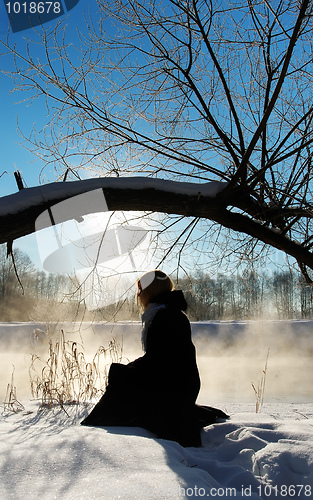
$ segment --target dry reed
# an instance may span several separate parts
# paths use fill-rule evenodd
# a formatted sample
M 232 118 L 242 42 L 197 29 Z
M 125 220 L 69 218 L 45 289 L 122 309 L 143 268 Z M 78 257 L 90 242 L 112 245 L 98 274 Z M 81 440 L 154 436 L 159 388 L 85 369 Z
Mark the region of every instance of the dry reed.
M 253 389 L 256 397 L 256 413 L 260 412 L 263 405 L 264 399 L 265 385 L 267 370 L 268 361 L 270 349 L 268 349 L 266 359 L 264 370 L 262 371 L 262 375 L 261 379 L 258 383 L 257 389 L 253 383 L 251 383 Z
M 14 384 L 14 375 L 15 367 L 13 366 L 12 374 L 11 376 L 11 380 L 7 387 L 6 395 L 4 403 L 4 412 L 8 411 L 16 413 L 25 409 L 22 403 L 19 402 L 17 398 L 16 392 L 16 388 Z
M 65 339 L 65 335 L 62 329 L 56 340 L 49 339 L 48 354 L 48 359 L 45 361 L 34 353 L 32 356 L 29 372 L 30 377 L 31 391 L 34 398 L 41 399 L 41 407 L 46 407 L 50 408 L 54 405 L 60 405 L 63 409 L 65 404 L 72 404 L 76 403 L 89 402 L 103 394 L 106 386 L 108 375 L 108 353 L 111 362 L 120 362 L 122 358 L 122 348 L 116 339 L 112 339 L 109 344 L 108 348 L 100 346 L 90 362 L 86 360 L 84 349 L 81 345 L 74 341 L 69 341 Z M 37 365 L 44 363 L 40 372 L 37 371 Z

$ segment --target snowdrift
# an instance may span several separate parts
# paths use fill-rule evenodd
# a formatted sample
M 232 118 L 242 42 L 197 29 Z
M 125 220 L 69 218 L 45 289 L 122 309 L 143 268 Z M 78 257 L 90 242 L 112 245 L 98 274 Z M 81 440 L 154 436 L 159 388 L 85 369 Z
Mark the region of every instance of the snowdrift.
M 11 498 L 25 500 L 41 499 L 45 500 L 60 499 L 64 500 L 97 499 L 169 499 L 209 497 L 226 498 L 295 498 L 308 499 L 312 497 L 313 479 L 313 404 L 294 405 L 285 403 L 264 405 L 261 414 L 255 414 L 253 405 L 231 403 L 224 408 L 231 414 L 231 420 L 205 428 L 202 435 L 203 443 L 202 448 L 183 448 L 176 443 L 155 438 L 146 431 L 138 428 L 88 428 L 78 425 L 87 408 L 66 407 L 67 415 L 61 410 L 48 410 L 37 413 L 34 408 L 28 405 L 34 413 L 23 413 L 2 417 L 0 427 L 1 450 L 0 461 L 0 498 L 4 500 Z

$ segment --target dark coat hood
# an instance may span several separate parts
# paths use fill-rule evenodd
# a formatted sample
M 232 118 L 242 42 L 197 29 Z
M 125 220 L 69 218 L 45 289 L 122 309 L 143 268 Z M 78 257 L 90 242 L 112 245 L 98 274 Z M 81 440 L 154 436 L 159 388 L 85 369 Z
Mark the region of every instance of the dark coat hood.
M 181 290 L 173 290 L 168 292 L 164 292 L 160 294 L 151 301 L 154 303 L 165 304 L 183 311 L 187 311 L 186 310 L 188 306 L 183 293 Z

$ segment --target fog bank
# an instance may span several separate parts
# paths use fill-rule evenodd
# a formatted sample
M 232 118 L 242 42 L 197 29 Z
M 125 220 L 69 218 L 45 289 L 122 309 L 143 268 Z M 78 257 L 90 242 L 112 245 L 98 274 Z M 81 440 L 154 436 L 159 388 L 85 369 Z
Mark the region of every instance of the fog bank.
M 198 364 L 202 383 L 199 402 L 205 404 L 216 404 L 225 401 L 240 401 L 255 402 L 255 396 L 251 383 L 257 387 L 262 375 L 266 375 L 265 401 L 277 400 L 293 402 L 312 401 L 313 391 L 313 374 L 311 369 L 313 354 L 313 321 L 294 320 L 282 321 L 217 321 L 192 323 L 193 339 L 196 347 Z M 47 361 L 49 338 L 56 338 L 60 330 L 64 331 L 66 339 L 76 341 L 90 360 L 100 345 L 107 347 L 114 337 L 120 345 L 124 363 L 142 355 L 140 336 L 141 322 L 95 323 L 85 323 L 59 323 L 47 325 L 43 323 L 0 323 L 0 399 L 4 401 L 7 385 L 10 382 L 13 364 L 15 368 L 14 376 L 18 399 L 30 398 L 30 388 L 28 371 L 31 360 L 31 354 L 36 354 Z M 266 374 L 263 373 L 268 350 L 269 354 Z

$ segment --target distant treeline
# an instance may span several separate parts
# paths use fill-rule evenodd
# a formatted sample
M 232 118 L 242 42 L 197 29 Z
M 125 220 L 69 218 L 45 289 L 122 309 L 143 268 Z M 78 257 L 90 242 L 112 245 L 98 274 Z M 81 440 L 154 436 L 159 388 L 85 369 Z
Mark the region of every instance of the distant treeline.
M 242 275 L 228 276 L 221 274 L 215 277 L 204 274 L 198 276 L 190 281 L 181 282 L 182 288 L 186 290 L 186 296 L 190 309 L 190 314 L 195 320 L 218 319 L 252 319 L 269 317 L 280 319 L 313 318 L 313 288 L 306 283 L 300 273 L 289 271 L 276 271 L 270 277 L 260 276 L 252 272 L 247 272 Z
M 0 245 L 0 321 L 32 321 L 49 320 L 50 316 L 53 316 L 56 305 L 61 305 L 65 295 L 73 288 L 71 280 L 67 276 L 52 274 L 48 274 L 43 271 L 38 271 L 32 262 L 28 255 L 18 249 L 14 250 L 14 263 L 11 257 L 7 257 L 6 245 Z M 67 302 L 64 310 L 70 308 Z
M 247 272 L 241 275 L 231 276 L 220 274 L 214 277 L 204 273 L 199 273 L 190 279 L 181 280 L 176 287 L 183 289 L 189 306 L 188 313 L 191 320 L 251 319 L 268 317 L 282 319 L 313 318 L 313 289 L 305 283 L 300 273 L 288 271 L 273 272 L 271 277 L 259 276 L 252 272 Z M 15 269 L 11 258 L 7 258 L 5 245 L 0 245 L 0 321 L 42 321 L 71 320 L 75 319 L 118 320 L 138 320 L 139 316 L 134 297 L 117 304 L 112 304 L 94 313 L 89 313 L 84 306 L 83 297 L 79 297 L 79 293 L 74 293 L 79 284 L 67 276 L 46 273 L 42 271 L 38 271 L 28 256 L 20 250 L 15 250 Z

